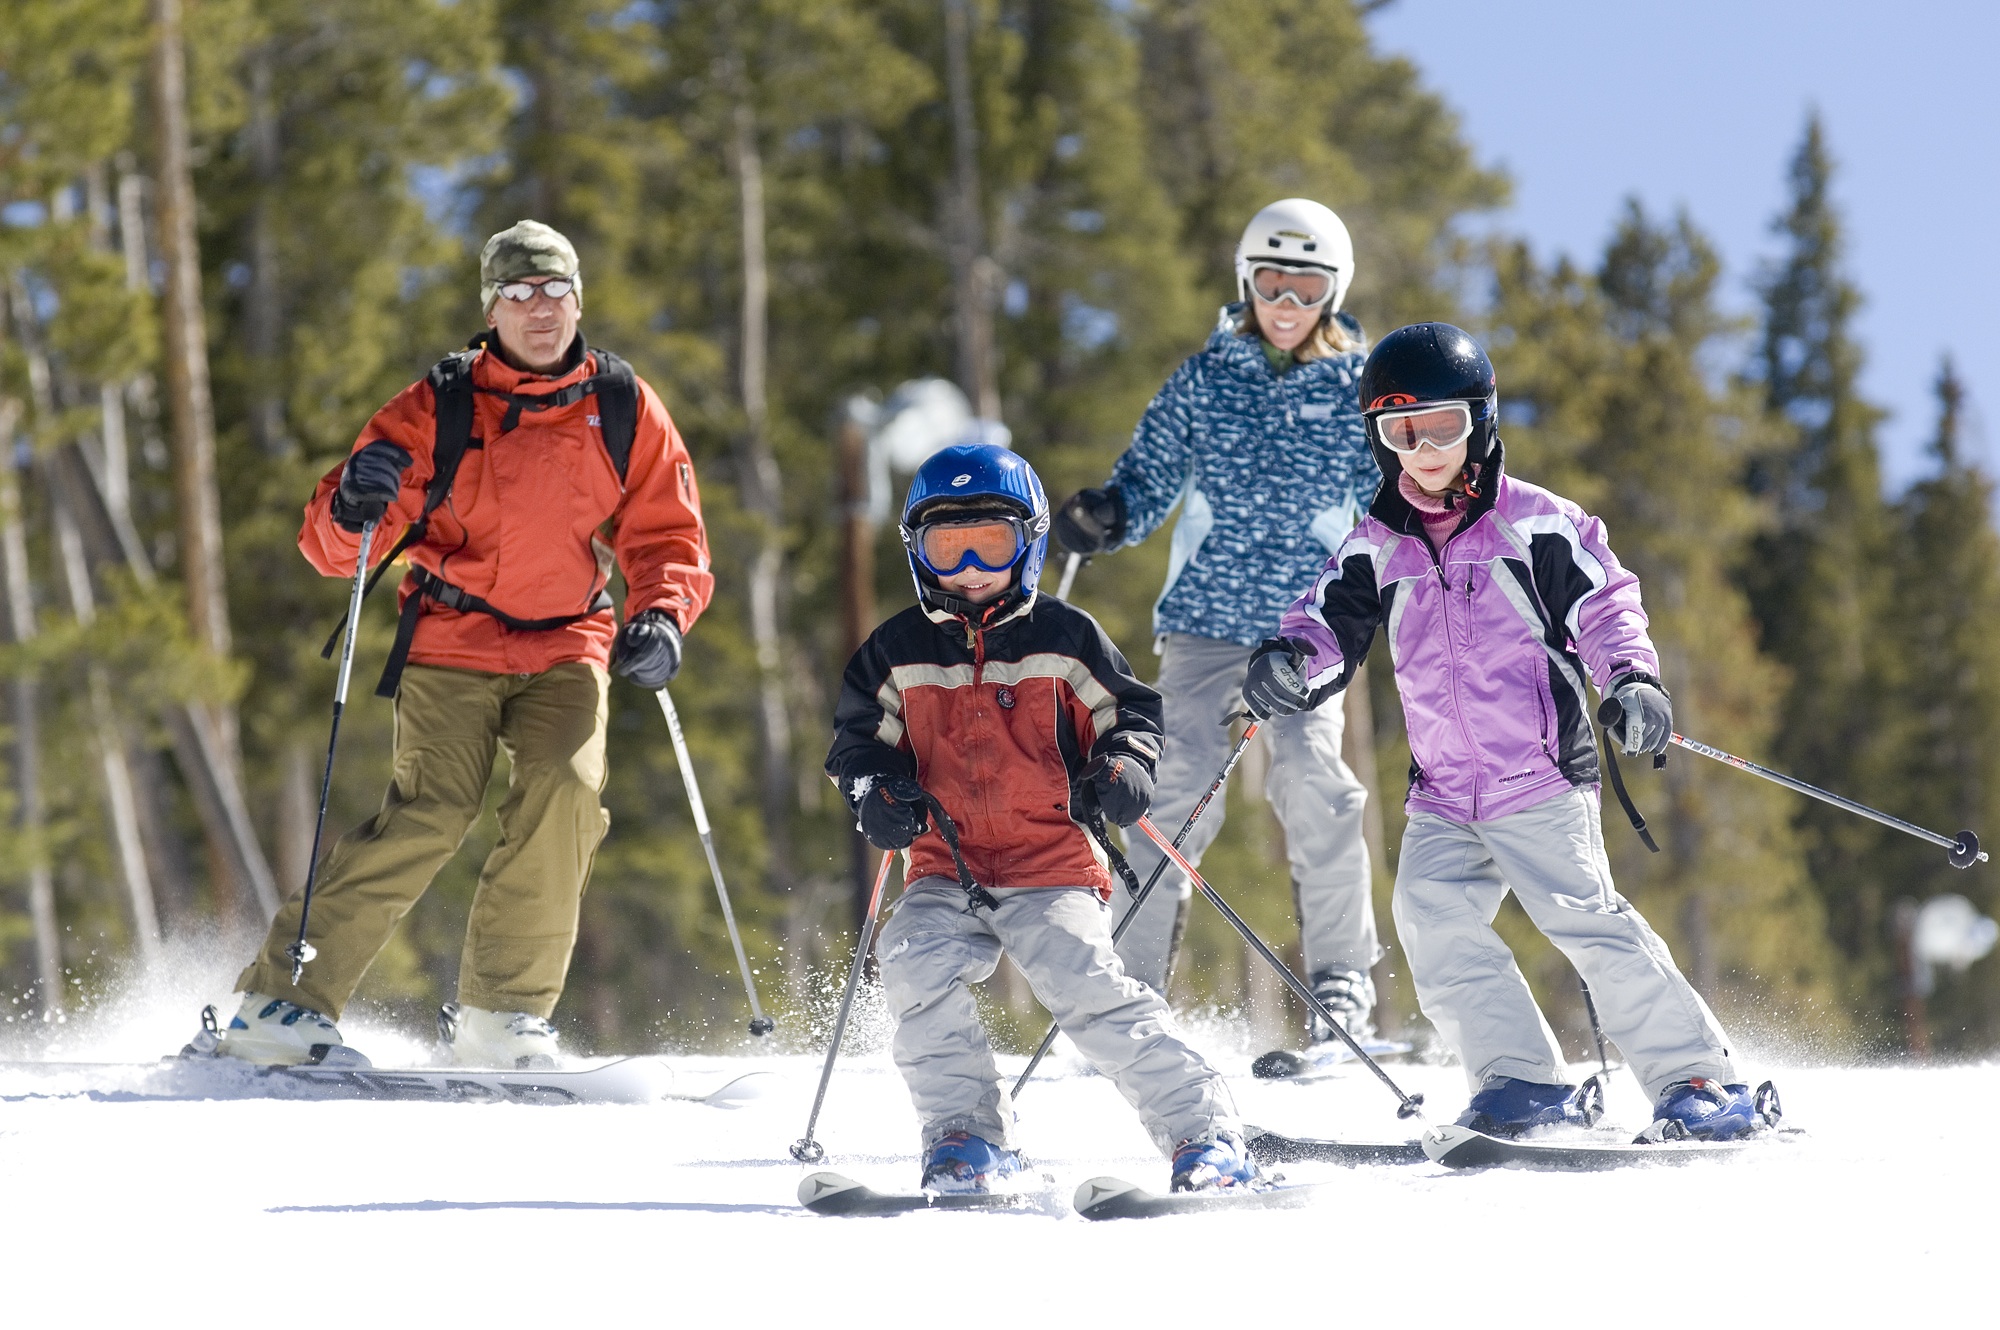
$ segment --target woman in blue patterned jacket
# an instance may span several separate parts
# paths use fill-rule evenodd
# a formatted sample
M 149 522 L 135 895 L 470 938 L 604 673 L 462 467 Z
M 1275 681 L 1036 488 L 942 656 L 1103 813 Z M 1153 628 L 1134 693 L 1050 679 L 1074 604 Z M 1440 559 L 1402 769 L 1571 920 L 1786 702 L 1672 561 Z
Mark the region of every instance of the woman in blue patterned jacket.
M 1166 735 L 1152 815 L 1163 828 L 1178 828 L 1225 760 L 1230 742 L 1222 720 L 1237 707 L 1251 649 L 1275 633 L 1283 611 L 1305 590 L 1364 510 L 1381 480 L 1366 439 L 1355 386 L 1363 363 L 1361 327 L 1339 308 L 1353 275 L 1352 243 L 1333 211 L 1307 199 L 1287 199 L 1259 211 L 1241 237 L 1236 259 L 1240 303 L 1229 305 L 1204 349 L 1181 364 L 1148 408 L 1106 486 L 1073 495 L 1054 519 L 1055 534 L 1072 551 L 1089 556 L 1140 542 L 1160 527 L 1178 503 L 1168 578 L 1154 610 Z M 1372 1033 L 1373 986 L 1367 973 L 1379 954 L 1362 820 L 1366 791 L 1341 758 L 1343 714 L 1337 707 L 1265 722 L 1273 752 L 1267 794 L 1285 831 L 1306 962 L 1316 992 L 1356 1038 Z M 1129 972 L 1165 992 L 1184 925 L 1191 885 L 1178 873 L 1162 881 L 1119 946 Z M 1222 801 L 1215 802 L 1183 846 L 1196 864 L 1224 821 Z M 1131 856 L 1142 880 L 1152 873 L 1159 851 L 1142 841 Z

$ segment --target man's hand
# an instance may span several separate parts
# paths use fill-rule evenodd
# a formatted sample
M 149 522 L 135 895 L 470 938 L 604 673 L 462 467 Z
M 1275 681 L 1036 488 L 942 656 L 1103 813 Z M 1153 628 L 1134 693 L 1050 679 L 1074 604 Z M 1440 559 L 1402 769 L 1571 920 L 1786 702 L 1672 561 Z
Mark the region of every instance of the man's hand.
M 1274 638 L 1263 642 L 1251 658 L 1242 691 L 1245 705 L 1259 722 L 1275 716 L 1289 716 L 1307 708 L 1310 695 L 1302 669 L 1305 658 L 1317 652 L 1310 644 L 1292 639 Z
M 1090 556 L 1106 552 L 1122 543 L 1126 527 L 1127 511 L 1122 495 L 1116 488 L 1082 490 L 1065 502 L 1053 517 L 1053 532 L 1064 548 L 1079 555 Z
M 379 521 L 400 490 L 402 473 L 412 464 L 411 454 L 387 440 L 374 440 L 353 453 L 343 468 L 340 480 L 331 502 L 330 514 L 335 522 L 349 532 L 358 533 L 370 522 Z
M 1664 753 L 1669 745 L 1673 726 L 1671 700 L 1662 688 L 1645 679 L 1627 675 L 1611 681 L 1611 695 L 1623 709 L 1622 716 L 1610 728 L 1613 735 L 1619 739 L 1627 757 L 1643 753 Z
M 1110 822 L 1121 827 L 1133 825 L 1149 811 L 1154 792 L 1154 779 L 1143 765 L 1127 755 L 1101 755 L 1090 760 L 1077 777 L 1072 793 L 1072 815 L 1087 819 L 1090 807 L 1094 804 Z
M 667 611 L 655 608 L 644 611 L 624 624 L 615 641 L 611 657 L 611 669 L 642 688 L 652 692 L 662 688 L 678 674 L 682 655 L 682 638 L 677 626 Z
M 885 851 L 903 850 L 928 829 L 928 809 L 925 792 L 918 782 L 908 776 L 872 779 L 855 801 L 859 828 L 870 845 Z

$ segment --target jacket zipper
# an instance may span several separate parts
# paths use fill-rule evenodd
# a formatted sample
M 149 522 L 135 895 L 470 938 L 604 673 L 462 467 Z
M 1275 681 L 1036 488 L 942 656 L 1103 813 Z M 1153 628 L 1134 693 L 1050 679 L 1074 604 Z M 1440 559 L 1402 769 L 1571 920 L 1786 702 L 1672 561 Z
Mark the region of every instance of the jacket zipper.
M 1458 685 L 1460 658 L 1450 617 L 1451 589 L 1441 556 L 1463 530 L 1447 538 L 1443 549 L 1433 548 L 1426 534 L 1423 541 L 1425 548 L 1431 552 L 1434 566 L 1440 582 L 1447 650 L 1450 661 L 1450 690 L 1455 716 L 1468 752 L 1477 751 L 1465 722 L 1465 711 Z M 1479 781 L 1475 767 L 1471 796 L 1471 813 L 1468 820 L 1477 822 L 1479 811 Z M 1468 572 L 1465 591 L 1466 597 L 1465 621 L 1469 626 L 1473 586 Z

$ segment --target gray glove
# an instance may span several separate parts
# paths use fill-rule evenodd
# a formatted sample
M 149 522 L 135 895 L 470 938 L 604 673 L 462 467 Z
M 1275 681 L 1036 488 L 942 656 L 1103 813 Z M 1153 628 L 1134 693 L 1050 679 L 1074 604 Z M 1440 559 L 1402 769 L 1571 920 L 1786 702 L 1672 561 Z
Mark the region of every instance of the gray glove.
M 1622 708 L 1622 715 L 1608 728 L 1621 743 L 1626 757 L 1644 753 L 1664 753 L 1669 745 L 1673 724 L 1671 701 L 1667 693 L 1649 678 L 1628 674 L 1613 680 L 1610 685 L 1612 697 Z
M 1307 655 L 1316 653 L 1310 644 L 1290 639 L 1274 638 L 1262 642 L 1250 661 L 1242 691 L 1246 707 L 1259 722 L 1275 716 L 1288 716 L 1308 708 L 1310 693 L 1302 670 Z

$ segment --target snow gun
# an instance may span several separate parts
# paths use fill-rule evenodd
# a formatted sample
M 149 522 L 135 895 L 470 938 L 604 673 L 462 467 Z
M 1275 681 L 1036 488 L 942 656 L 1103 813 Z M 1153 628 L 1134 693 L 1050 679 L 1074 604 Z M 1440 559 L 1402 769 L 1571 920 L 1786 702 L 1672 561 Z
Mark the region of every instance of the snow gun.
M 1988 861 L 1989 855 L 1981 849 L 1979 839 L 1972 830 L 1963 830 L 1954 838 L 1932 831 L 1734 755 L 1688 738 L 1676 732 L 1668 736 L 1672 744 L 1768 780 L 1799 793 L 1894 829 L 1947 850 L 1950 865 L 1962 870 Z M 1601 725 L 1609 726 L 1623 715 L 1622 703 L 1608 697 L 1599 707 L 1597 717 Z

